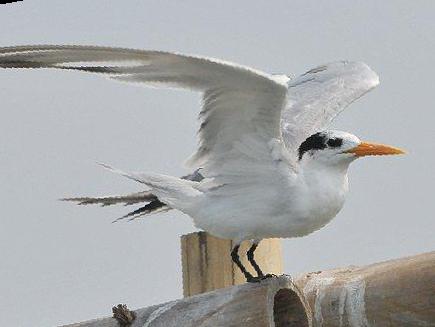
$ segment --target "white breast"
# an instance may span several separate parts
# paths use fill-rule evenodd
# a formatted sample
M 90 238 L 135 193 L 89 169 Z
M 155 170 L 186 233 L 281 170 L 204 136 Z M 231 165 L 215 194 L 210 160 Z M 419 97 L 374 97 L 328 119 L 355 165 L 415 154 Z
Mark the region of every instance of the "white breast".
M 235 240 L 258 239 L 276 237 L 300 237 L 311 233 L 321 228 L 331 221 L 343 206 L 348 184 L 346 174 L 331 174 L 323 175 L 317 169 L 314 174 L 305 172 L 295 180 L 289 180 L 287 185 L 283 182 L 266 183 L 253 190 L 252 185 L 244 189 L 233 189 L 229 186 L 224 186 L 208 194 L 191 215 L 197 227 L 203 229 L 216 236 Z
M 294 227 L 292 236 L 304 236 L 322 228 L 334 218 L 343 206 L 348 189 L 348 179 L 346 171 L 338 170 L 325 170 L 317 168 L 318 169 L 305 171 L 301 177 L 299 190 L 296 194 L 298 199 L 295 204 L 296 210 L 293 221 Z

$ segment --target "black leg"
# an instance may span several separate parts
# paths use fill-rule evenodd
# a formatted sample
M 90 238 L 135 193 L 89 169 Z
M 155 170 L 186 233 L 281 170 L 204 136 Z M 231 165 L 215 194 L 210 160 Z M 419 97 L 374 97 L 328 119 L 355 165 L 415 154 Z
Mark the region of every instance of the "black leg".
M 256 262 L 254 258 L 254 253 L 259 243 L 260 242 L 254 242 L 250 248 L 247 253 L 247 257 L 252 266 L 255 270 L 257 273 L 259 278 L 263 278 L 264 276 L 264 275 L 258 264 Z
M 254 253 L 260 241 L 254 241 L 252 245 L 248 251 L 247 254 L 248 261 L 250 262 L 253 268 L 254 268 L 258 275 L 257 277 L 254 277 L 254 279 L 259 280 L 267 279 L 269 278 L 276 277 L 276 275 L 272 274 L 264 274 L 257 263 L 256 262 L 254 258 Z
M 256 278 L 253 277 L 251 273 L 248 272 L 241 262 L 239 257 L 238 252 L 240 245 L 236 245 L 231 252 L 231 257 L 233 262 L 237 265 L 244 275 L 246 279 L 248 282 L 257 281 Z

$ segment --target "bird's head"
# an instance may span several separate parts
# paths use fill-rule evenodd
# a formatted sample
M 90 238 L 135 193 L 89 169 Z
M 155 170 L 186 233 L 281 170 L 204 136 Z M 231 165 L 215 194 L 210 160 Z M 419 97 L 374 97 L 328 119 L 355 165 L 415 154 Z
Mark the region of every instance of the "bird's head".
M 330 166 L 346 167 L 354 160 L 360 157 L 378 155 L 391 155 L 404 154 L 403 150 L 393 147 L 381 144 L 363 142 L 356 136 L 346 132 L 331 130 L 315 133 L 309 137 L 300 145 L 298 153 L 300 162 L 314 162 Z

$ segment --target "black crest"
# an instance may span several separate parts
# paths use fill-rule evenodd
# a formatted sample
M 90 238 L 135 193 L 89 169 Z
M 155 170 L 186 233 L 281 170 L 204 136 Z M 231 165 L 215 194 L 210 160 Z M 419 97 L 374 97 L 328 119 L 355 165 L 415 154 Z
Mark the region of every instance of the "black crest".
M 309 137 L 300 145 L 299 150 L 299 159 L 300 161 L 304 153 L 310 150 L 316 149 L 319 150 L 324 149 L 327 147 L 326 143 L 328 138 L 327 137 L 324 133 L 319 132 L 319 133 L 314 134 Z
M 300 145 L 299 150 L 299 160 L 303 159 L 302 158 L 304 153 L 310 150 L 320 150 L 324 149 L 328 147 L 339 147 L 343 144 L 343 139 L 339 138 L 329 138 L 323 131 L 318 133 L 314 134 L 309 137 Z

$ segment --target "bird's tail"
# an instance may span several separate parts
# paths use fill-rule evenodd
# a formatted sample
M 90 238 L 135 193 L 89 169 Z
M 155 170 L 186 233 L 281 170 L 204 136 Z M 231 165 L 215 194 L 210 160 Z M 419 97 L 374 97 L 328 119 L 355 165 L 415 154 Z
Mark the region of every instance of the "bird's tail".
M 127 206 L 139 204 L 142 205 L 138 208 L 129 212 L 123 216 L 114 220 L 114 222 L 125 219 L 132 220 L 148 215 L 161 212 L 165 212 L 171 210 L 172 208 L 162 202 L 153 194 L 149 191 L 144 191 L 142 192 L 133 193 L 125 195 L 110 196 L 90 197 L 76 197 L 62 198 L 61 201 L 68 201 L 77 203 L 79 205 L 100 205 L 103 207 L 115 205 L 122 205 Z
M 150 173 L 127 173 L 113 168 L 105 164 L 101 164 L 104 168 L 146 185 L 151 188 L 151 190 L 120 196 L 86 197 L 78 197 L 64 198 L 60 200 L 75 202 L 80 205 L 97 204 L 104 206 L 122 204 L 126 206 L 136 204 L 146 204 L 113 221 L 115 222 L 124 219 L 134 220 L 145 215 L 177 209 L 181 211 L 187 210 L 192 204 L 195 197 L 202 193 L 194 187 L 199 183 L 193 180 L 203 177 L 196 172 L 193 174 L 179 178 L 165 175 Z

